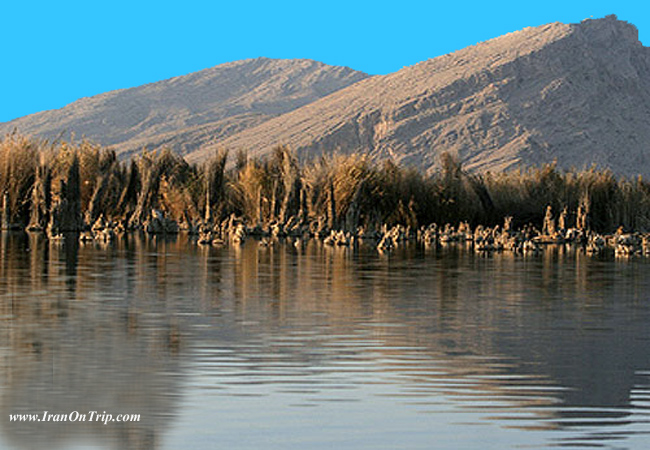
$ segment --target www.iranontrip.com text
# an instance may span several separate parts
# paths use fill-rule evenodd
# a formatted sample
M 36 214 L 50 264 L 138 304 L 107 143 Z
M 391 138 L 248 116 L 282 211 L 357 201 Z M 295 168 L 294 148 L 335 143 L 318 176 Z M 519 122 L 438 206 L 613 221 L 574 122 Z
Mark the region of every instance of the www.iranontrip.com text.
M 57 413 L 52 413 L 45 411 L 41 414 L 9 414 L 10 422 L 101 422 L 106 425 L 109 423 L 136 422 L 140 422 L 140 414 L 120 414 L 115 415 L 104 412 L 90 411 L 87 413 L 81 413 L 77 411 L 73 411 L 65 414 Z

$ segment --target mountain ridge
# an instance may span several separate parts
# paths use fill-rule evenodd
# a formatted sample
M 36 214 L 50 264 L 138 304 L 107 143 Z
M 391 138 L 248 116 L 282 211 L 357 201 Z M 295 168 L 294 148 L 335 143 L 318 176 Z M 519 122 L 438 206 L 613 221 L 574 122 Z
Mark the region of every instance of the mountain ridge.
M 245 149 L 253 156 L 264 156 L 277 145 L 289 145 L 302 160 L 335 151 L 367 153 L 375 160 L 391 159 L 400 164 L 413 166 L 428 172 L 437 171 L 441 153 L 452 153 L 471 171 L 500 171 L 554 162 L 562 169 L 596 166 L 624 175 L 650 175 L 650 151 L 644 143 L 650 142 L 650 92 L 650 50 L 639 43 L 637 28 L 612 16 L 573 24 L 553 23 L 520 30 L 383 75 L 373 76 L 308 60 L 271 60 L 262 58 L 232 62 L 192 74 L 126 90 L 130 95 L 166 83 L 200 84 L 207 71 L 233 71 L 230 78 L 216 81 L 209 94 L 217 97 L 218 108 L 201 108 L 206 99 L 205 90 L 183 94 L 180 99 L 167 95 L 161 109 L 180 108 L 166 116 L 153 108 L 130 127 L 117 127 L 117 134 L 127 137 L 113 144 L 124 158 L 143 147 L 154 148 L 165 145 L 186 156 L 189 161 L 200 162 L 221 146 L 232 150 Z M 139 104 L 120 110 L 119 119 L 137 115 Z M 86 102 L 75 102 L 77 108 L 92 106 L 95 96 Z M 51 128 L 56 128 L 56 120 L 42 116 Z M 0 132 L 7 131 L 6 125 L 20 122 L 0 124 Z
M 570 25 L 557 23 L 523 29 L 458 51 L 422 62 L 389 75 L 371 77 L 278 118 L 229 137 L 219 144 L 228 148 L 247 148 L 260 156 L 279 143 L 288 145 L 300 154 L 318 154 L 335 149 L 345 152 L 368 153 L 378 160 L 388 158 L 429 171 L 437 171 L 439 155 L 445 151 L 454 154 L 471 170 L 503 170 L 557 161 L 561 168 L 592 166 L 611 167 L 617 173 L 632 174 L 642 165 L 646 174 L 650 173 L 648 153 L 633 141 L 650 141 L 650 116 L 643 104 L 650 99 L 650 86 L 643 75 L 650 74 L 648 50 L 640 44 L 635 26 L 609 17 Z M 607 130 L 607 120 L 615 123 L 614 134 L 636 136 L 622 140 L 629 157 L 624 161 L 618 155 L 621 146 Z M 633 114 L 612 94 L 616 89 L 639 114 Z M 197 154 L 189 155 L 190 160 L 199 160 L 212 149 L 208 146 Z M 632 81 L 633 94 L 625 91 L 625 77 Z M 585 83 L 578 79 L 584 75 L 595 79 Z M 641 57 L 642 64 L 634 66 L 630 61 Z M 622 119 L 635 123 L 633 127 L 626 127 Z
M 145 145 L 155 147 L 158 137 L 167 133 L 182 133 L 193 127 L 210 124 L 212 133 L 219 136 L 223 127 L 236 125 L 243 128 L 303 105 L 367 76 L 363 73 L 344 67 L 330 66 L 316 61 L 304 59 L 286 60 L 266 58 L 255 58 L 226 63 L 189 74 L 131 88 L 118 90 L 80 99 L 60 109 L 40 112 L 0 124 L 0 132 L 8 132 L 15 128 L 24 133 L 52 139 L 63 131 L 85 136 L 101 144 L 114 146 L 120 154 L 129 154 Z M 200 139 L 196 146 L 203 144 L 205 140 Z

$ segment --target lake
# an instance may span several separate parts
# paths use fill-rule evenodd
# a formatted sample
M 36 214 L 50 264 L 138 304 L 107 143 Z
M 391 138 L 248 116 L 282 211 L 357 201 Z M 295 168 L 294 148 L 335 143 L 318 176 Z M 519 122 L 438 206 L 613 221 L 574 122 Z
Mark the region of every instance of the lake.
M 317 241 L 285 241 L 265 247 L 250 239 L 242 247 L 202 248 L 183 236 L 168 239 L 129 235 L 109 245 L 49 242 L 40 235 L 2 233 L 0 237 L 0 449 L 476 449 L 569 448 L 646 449 L 650 425 L 650 259 L 594 258 L 564 247 L 552 247 L 539 256 L 479 255 L 460 247 L 424 249 L 410 243 L 382 256 L 372 246 L 330 248 Z M 138 414 L 139 420 L 113 423 L 111 416 Z M 41 421 L 11 421 L 10 416 L 32 414 Z

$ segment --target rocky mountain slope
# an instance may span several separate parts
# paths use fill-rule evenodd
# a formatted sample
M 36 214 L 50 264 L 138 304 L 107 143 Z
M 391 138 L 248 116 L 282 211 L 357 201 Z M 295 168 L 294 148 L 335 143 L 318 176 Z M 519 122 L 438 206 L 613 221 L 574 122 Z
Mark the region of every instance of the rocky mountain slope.
M 144 146 L 151 148 L 167 145 L 177 151 L 185 153 L 302 106 L 367 77 L 367 75 L 348 68 L 329 66 L 312 60 L 278 60 L 259 58 L 228 63 L 198 72 L 134 88 L 116 91 L 81 99 L 61 109 L 42 112 L 0 124 L 0 133 L 4 134 L 15 129 L 22 133 L 52 139 L 63 133 L 66 138 L 72 132 L 78 137 L 84 136 L 98 143 L 113 146 L 123 155 L 140 149 Z
M 650 50 L 639 43 L 636 27 L 611 17 L 570 25 L 557 23 L 522 30 L 383 76 L 371 77 L 317 101 L 223 140 L 218 143 L 230 148 L 245 148 L 262 155 L 277 143 L 287 144 L 305 157 L 333 151 L 370 153 L 375 159 L 390 157 L 399 163 L 413 165 L 429 171 L 436 170 L 441 152 L 452 152 L 470 169 L 495 171 L 556 161 L 560 167 L 609 167 L 617 173 L 632 175 L 637 173 L 650 174 Z M 208 146 L 191 155 L 191 159 L 199 160 L 212 149 Z
M 639 43 L 636 27 L 613 16 L 574 24 L 555 23 L 514 32 L 386 75 L 370 77 L 347 68 L 333 67 L 311 61 L 255 59 L 226 64 L 182 77 L 80 100 L 60 110 L 43 112 L 0 125 L 1 134 L 16 127 L 20 132 L 52 138 L 64 129 L 116 147 L 124 156 L 145 146 L 152 148 L 166 145 L 198 163 L 220 146 L 235 150 L 244 148 L 254 155 L 264 155 L 279 143 L 291 146 L 303 160 L 334 151 L 368 153 L 376 160 L 387 158 L 428 171 L 437 171 L 442 151 L 456 155 L 468 169 L 499 171 L 557 161 L 559 168 L 608 167 L 618 174 L 650 176 L 650 50 Z

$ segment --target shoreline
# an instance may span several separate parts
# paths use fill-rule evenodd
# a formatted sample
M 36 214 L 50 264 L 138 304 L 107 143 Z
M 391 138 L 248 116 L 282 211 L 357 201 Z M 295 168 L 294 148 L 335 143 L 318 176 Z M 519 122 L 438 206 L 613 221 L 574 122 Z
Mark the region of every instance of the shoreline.
M 82 245 L 97 244 L 108 247 L 120 240 L 134 236 L 152 239 L 160 238 L 174 240 L 179 236 L 186 236 L 189 242 L 200 248 L 215 248 L 240 246 L 250 239 L 262 247 L 272 247 L 276 245 L 291 245 L 299 249 L 311 242 L 317 242 L 324 247 L 339 248 L 372 248 L 379 254 L 389 254 L 404 246 L 415 245 L 426 250 L 431 249 L 457 248 L 480 254 L 509 253 L 515 255 L 542 255 L 546 249 L 561 246 L 592 256 L 630 257 L 635 256 L 650 257 L 650 233 L 626 233 L 621 229 L 611 234 L 603 234 L 571 228 L 566 230 L 556 230 L 553 235 L 544 234 L 532 227 L 515 230 L 510 229 L 506 226 L 484 227 L 480 225 L 473 229 L 465 222 L 456 227 L 448 224 L 442 227 L 434 224 L 414 230 L 402 225 L 391 227 L 385 226 L 376 231 L 367 231 L 360 228 L 354 232 L 339 230 L 325 230 L 315 233 L 304 230 L 286 231 L 278 226 L 249 226 L 231 217 L 225 227 L 218 226 L 189 229 L 180 226 L 171 231 L 153 232 L 145 229 L 125 230 L 108 223 L 101 227 L 95 227 L 91 230 L 63 232 L 53 237 L 41 230 L 15 230 L 0 232 L 0 236 L 23 234 L 29 236 L 39 236 L 52 243 L 78 242 Z
M 249 158 L 247 152 L 239 151 L 228 165 L 229 152 L 221 149 L 201 165 L 192 165 L 170 151 L 144 152 L 128 162 L 119 162 L 114 151 L 86 141 L 78 143 L 49 143 L 11 134 L 0 142 L 0 228 L 44 232 L 50 240 L 62 239 L 65 232 L 79 232 L 81 241 L 112 240 L 117 234 L 140 230 L 149 234 L 173 234 L 182 231 L 198 236 L 200 245 L 222 245 L 256 235 L 264 239 L 282 237 L 318 237 L 328 244 L 346 246 L 361 238 L 374 239 L 379 250 L 386 252 L 405 239 L 433 242 L 471 241 L 479 251 L 538 251 L 545 243 L 577 243 L 595 254 L 608 246 L 620 253 L 645 253 L 650 244 L 645 233 L 650 232 L 650 184 L 642 179 L 617 178 L 609 171 L 586 170 L 560 172 L 553 164 L 518 172 L 473 174 L 464 170 L 452 154 L 441 154 L 441 171 L 430 176 L 390 161 L 374 165 L 366 155 L 333 155 L 311 162 L 299 163 L 289 148 L 279 145 L 268 159 Z

